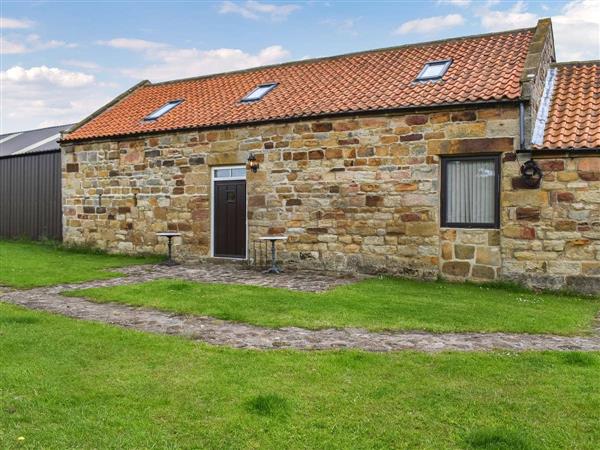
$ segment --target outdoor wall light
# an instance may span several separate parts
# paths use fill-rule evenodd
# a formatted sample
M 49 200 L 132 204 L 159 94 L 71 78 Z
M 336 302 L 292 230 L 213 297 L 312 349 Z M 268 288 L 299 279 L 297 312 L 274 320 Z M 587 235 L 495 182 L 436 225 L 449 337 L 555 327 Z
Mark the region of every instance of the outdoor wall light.
M 543 174 L 539 166 L 534 160 L 530 159 L 521 166 L 520 170 L 524 184 L 528 187 L 533 189 L 539 187 Z
M 251 172 L 256 173 L 259 167 L 259 163 L 258 163 L 254 154 L 252 153 L 250 153 L 247 160 L 248 164 L 248 167 L 253 171 Z

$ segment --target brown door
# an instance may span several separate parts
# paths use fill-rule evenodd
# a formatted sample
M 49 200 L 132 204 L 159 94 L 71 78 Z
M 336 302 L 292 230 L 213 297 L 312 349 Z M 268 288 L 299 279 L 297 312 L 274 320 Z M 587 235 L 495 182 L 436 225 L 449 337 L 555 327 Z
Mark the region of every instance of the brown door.
M 215 181 L 214 246 L 214 256 L 223 257 L 246 258 L 246 180 L 231 181 Z

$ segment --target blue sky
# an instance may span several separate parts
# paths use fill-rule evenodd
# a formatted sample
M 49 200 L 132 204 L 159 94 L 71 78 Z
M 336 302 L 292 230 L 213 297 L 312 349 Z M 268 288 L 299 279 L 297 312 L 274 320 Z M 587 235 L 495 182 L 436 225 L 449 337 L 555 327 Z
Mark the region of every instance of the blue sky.
M 78 121 L 141 79 L 159 81 L 301 59 L 457 36 L 533 26 L 539 17 L 553 17 L 558 60 L 600 59 L 600 3 L 596 0 L 542 1 L 453 0 L 364 2 L 358 1 L 214 1 L 209 2 L 189 1 L 18 1 L 1 0 L 0 5 L 0 134 L 8 132 Z

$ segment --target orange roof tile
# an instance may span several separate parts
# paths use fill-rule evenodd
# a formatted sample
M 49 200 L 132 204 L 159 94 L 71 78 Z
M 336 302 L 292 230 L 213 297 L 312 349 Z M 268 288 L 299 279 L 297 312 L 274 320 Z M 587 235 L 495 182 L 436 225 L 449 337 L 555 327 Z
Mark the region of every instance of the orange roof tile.
M 550 106 L 545 124 L 543 142 L 537 147 L 541 149 L 583 149 L 600 148 L 600 61 L 590 61 L 587 62 L 555 64 L 556 72 Z
M 392 48 L 278 65 L 216 75 L 152 84 L 142 84 L 124 97 L 64 137 L 63 141 L 69 141 L 190 128 L 199 128 L 377 110 L 386 110 L 447 104 L 489 101 L 516 100 L 520 94 L 520 78 L 535 28 Z M 440 82 L 413 82 L 426 62 L 450 58 L 453 62 Z M 260 83 L 277 82 L 278 86 L 257 103 L 241 103 L 241 99 Z M 143 118 L 169 101 L 183 98 L 182 103 L 154 122 L 144 122 Z

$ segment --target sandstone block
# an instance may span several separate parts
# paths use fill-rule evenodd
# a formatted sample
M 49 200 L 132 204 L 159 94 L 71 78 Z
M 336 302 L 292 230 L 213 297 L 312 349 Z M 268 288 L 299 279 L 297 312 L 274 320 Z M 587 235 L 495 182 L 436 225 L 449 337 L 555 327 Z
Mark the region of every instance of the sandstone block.
M 600 180 L 600 158 L 597 157 L 593 158 L 583 158 L 578 161 L 577 168 L 578 174 L 581 179 L 587 181 L 596 181 Z
M 540 208 L 524 207 L 518 207 L 516 210 L 516 216 L 517 220 L 527 221 L 534 222 L 538 222 L 540 219 Z
M 472 270 L 472 277 L 476 279 L 489 280 L 493 280 L 496 278 L 496 274 L 495 270 L 491 267 L 475 265 Z
M 453 247 L 452 243 L 448 242 L 443 242 L 441 246 L 441 255 L 442 259 L 447 260 L 452 260 L 453 258 Z
M 471 266 L 469 262 L 464 261 L 449 261 L 451 262 L 446 262 L 442 264 L 442 273 L 455 277 L 467 277 L 469 274 Z
M 437 224 L 429 222 L 428 223 L 418 222 L 406 223 L 406 231 L 408 235 L 419 236 L 432 236 L 437 234 L 438 230 Z
M 533 240 L 536 236 L 535 229 L 531 227 L 518 225 L 507 225 L 502 230 L 502 234 L 509 238 L 520 239 Z
M 427 123 L 428 121 L 428 116 L 424 115 L 410 115 L 405 118 L 405 123 L 410 126 L 417 125 L 422 125 Z
M 474 121 L 478 118 L 475 111 L 459 111 L 461 112 L 456 112 L 452 113 L 451 118 L 452 122 L 465 121 Z
M 544 206 L 548 204 L 548 193 L 540 190 L 525 190 L 527 191 L 511 192 L 505 192 L 503 195 L 503 205 L 510 206 L 529 206 L 533 207 L 538 206 Z
M 331 122 L 316 122 L 311 125 L 311 128 L 313 132 L 328 132 L 332 130 L 333 126 Z
M 562 171 L 563 171 L 565 167 L 564 165 L 564 161 L 560 160 L 542 160 L 538 162 L 538 164 L 543 173 L 549 172 Z
M 475 247 L 471 245 L 467 245 L 457 244 L 454 246 L 454 250 L 455 258 L 457 259 L 466 260 L 473 259 L 475 251 Z
M 479 264 L 489 266 L 500 266 L 501 264 L 500 249 L 495 247 L 477 247 L 476 256 L 476 263 Z

